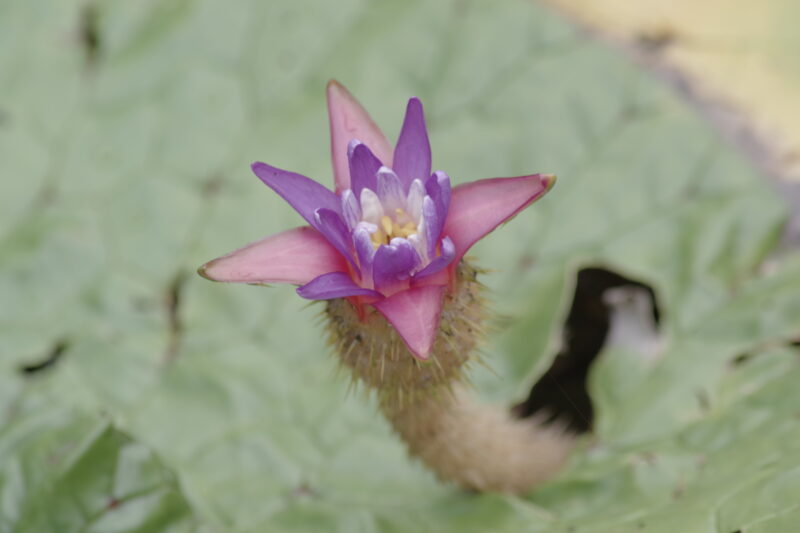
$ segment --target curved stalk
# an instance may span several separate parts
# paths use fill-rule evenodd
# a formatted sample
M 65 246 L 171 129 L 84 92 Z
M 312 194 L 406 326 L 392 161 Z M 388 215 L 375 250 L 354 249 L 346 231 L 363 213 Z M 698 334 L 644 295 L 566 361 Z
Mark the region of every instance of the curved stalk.
M 381 410 L 396 432 L 405 442 L 411 456 L 418 458 L 441 479 L 472 490 L 520 493 L 527 491 L 554 475 L 564 463 L 574 444 L 574 436 L 555 426 L 546 426 L 533 419 L 514 419 L 506 408 L 476 403 L 467 392 L 465 370 L 482 335 L 485 312 L 482 286 L 477 280 L 477 270 L 463 260 L 459 265 L 454 289 L 445 295 L 439 329 L 430 361 L 422 362 L 412 356 L 396 332 L 379 313 L 371 308 L 359 312 L 351 303 L 343 299 L 329 301 L 326 308 L 329 338 L 342 364 L 351 370 L 355 377 L 377 393 Z

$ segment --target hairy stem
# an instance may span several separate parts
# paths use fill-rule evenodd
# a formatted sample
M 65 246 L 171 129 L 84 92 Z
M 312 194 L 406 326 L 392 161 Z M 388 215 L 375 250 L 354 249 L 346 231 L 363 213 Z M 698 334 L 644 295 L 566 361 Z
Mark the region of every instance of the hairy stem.
M 547 427 L 531 419 L 513 419 L 507 409 L 475 403 L 467 393 L 465 369 L 482 334 L 485 312 L 482 286 L 477 280 L 477 271 L 463 260 L 458 269 L 455 288 L 446 294 L 438 333 L 430 362 L 420 362 L 412 356 L 394 330 L 379 313 L 369 308 L 361 313 L 347 300 L 331 300 L 326 309 L 329 337 L 343 365 L 351 370 L 355 378 L 377 392 L 381 410 L 396 432 L 406 443 L 410 454 L 418 458 L 442 479 L 469 489 L 520 493 L 531 489 L 557 472 L 572 449 L 574 437 L 557 427 Z

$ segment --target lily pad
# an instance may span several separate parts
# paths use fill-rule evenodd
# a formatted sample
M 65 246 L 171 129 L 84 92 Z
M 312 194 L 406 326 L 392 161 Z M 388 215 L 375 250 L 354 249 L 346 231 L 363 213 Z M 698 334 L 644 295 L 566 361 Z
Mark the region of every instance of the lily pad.
M 10 464 L 37 465 L 61 442 L 79 442 L 72 467 L 31 473 L 0 469 L 0 526 L 23 532 L 82 530 L 86 513 L 100 517 L 90 531 L 615 531 L 770 530 L 792 522 L 800 489 L 798 353 L 788 342 L 800 336 L 800 307 L 792 292 L 800 283 L 800 262 L 794 253 L 771 257 L 788 212 L 782 202 L 744 159 L 658 81 L 538 4 L 514 1 L 368 2 L 358 0 L 218 3 L 177 0 L 70 2 L 44 0 L 0 5 L 0 34 L 14 43 L 0 48 L 0 174 L 0 339 L 0 396 L 5 407 L 45 398 L 49 404 L 0 417 L 0 451 Z M 559 174 L 558 186 L 544 199 L 487 238 L 472 253 L 487 273 L 498 327 L 483 349 L 492 371 L 474 370 L 479 394 L 509 405 L 523 398 L 557 352 L 578 269 L 598 264 L 653 286 L 661 313 L 659 357 L 647 359 L 630 346 L 611 346 L 598 358 L 589 383 L 597 412 L 596 433 L 585 438 L 566 472 L 527 498 L 463 493 L 439 482 L 406 455 L 369 398 L 349 389 L 322 339 L 318 307 L 301 302 L 292 289 L 211 284 L 193 274 L 196 266 L 237 246 L 301 223 L 297 216 L 249 172 L 249 163 L 260 159 L 332 184 L 323 86 L 332 77 L 350 88 L 388 134 L 399 130 L 405 99 L 416 94 L 426 104 L 435 165 L 459 182 L 540 171 Z M 129 494 L 143 494 L 141 505 L 121 506 L 127 521 L 109 522 L 108 489 L 120 468 L 132 476 Z M 58 360 L 30 374 L 18 370 L 45 360 L 60 345 Z

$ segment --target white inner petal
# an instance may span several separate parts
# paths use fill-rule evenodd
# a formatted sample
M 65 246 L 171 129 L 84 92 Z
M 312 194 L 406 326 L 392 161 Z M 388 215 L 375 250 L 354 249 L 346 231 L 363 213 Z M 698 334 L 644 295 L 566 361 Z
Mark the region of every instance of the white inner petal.
M 421 260 L 421 265 L 425 265 L 428 261 L 426 250 L 426 247 L 420 238 L 418 234 L 412 234 L 407 237 L 407 241 L 411 244 L 419 256 Z
M 360 199 L 362 215 L 362 220 L 376 226 L 376 228 L 384 214 L 383 207 L 376 193 L 365 187 L 361 192 Z
M 394 171 L 385 166 L 381 166 L 377 173 L 377 183 L 378 195 L 387 214 L 393 212 L 397 209 L 402 209 L 405 207 L 406 199 L 401 183 Z
M 378 226 L 374 224 L 370 223 L 366 221 L 360 221 L 356 226 L 356 230 L 365 230 L 367 233 L 372 234 L 378 230 Z
M 375 249 L 372 244 L 370 235 L 376 231 L 377 231 L 377 227 L 371 224 L 364 222 L 359 222 L 353 232 L 354 239 L 356 244 L 357 253 L 358 253 L 360 259 L 362 255 L 368 261 L 372 260 L 375 253 Z M 369 265 L 361 265 L 363 269 Z
M 428 261 L 428 257 L 427 250 L 428 249 L 426 225 L 427 225 L 423 215 L 421 213 L 417 227 L 417 235 L 420 256 L 423 260 L 423 264 Z M 415 243 L 415 248 L 417 246 Z
M 361 209 L 360 204 L 351 190 L 347 188 L 342 195 L 342 209 L 345 220 L 349 228 L 352 230 L 361 219 Z
M 425 196 L 425 191 L 424 186 L 419 179 L 415 179 L 411 183 L 406 201 L 406 206 L 405 210 L 412 221 L 417 222 L 421 214 L 423 199 Z

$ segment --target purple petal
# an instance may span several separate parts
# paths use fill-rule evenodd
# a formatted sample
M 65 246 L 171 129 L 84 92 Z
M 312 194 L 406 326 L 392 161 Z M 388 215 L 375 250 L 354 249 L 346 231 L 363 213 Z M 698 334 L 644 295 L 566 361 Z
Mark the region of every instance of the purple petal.
M 441 240 L 441 255 L 430 262 L 427 266 L 417 273 L 415 274 L 414 279 L 418 280 L 436 273 L 448 266 L 452 261 L 455 255 L 455 247 L 452 241 L 448 236 Z
M 308 283 L 296 289 L 297 294 L 304 298 L 314 300 L 325 300 L 353 296 L 368 296 L 381 297 L 381 295 L 375 291 L 358 286 L 350 277 L 349 275 L 343 272 L 331 272 L 319 276 L 312 280 Z
M 411 98 L 408 103 L 404 122 L 394 151 L 393 162 L 393 168 L 403 182 L 406 191 L 413 179 L 427 180 L 431 173 L 431 150 L 426 127 L 422 104 L 418 98 Z
M 353 258 L 350 236 L 350 231 L 337 212 L 325 208 L 316 210 L 315 217 L 316 227 L 330 243 L 335 248 L 346 258 L 357 271 L 359 269 Z
M 358 199 L 363 188 L 368 188 L 377 192 L 376 173 L 382 165 L 381 161 L 376 157 L 366 145 L 357 140 L 353 140 L 348 147 L 348 153 L 351 189 Z
M 377 193 L 385 212 L 393 212 L 395 209 L 404 207 L 406 196 L 401 181 L 393 171 L 387 167 L 382 167 L 378 170 L 377 177 Z
M 362 213 L 360 203 L 350 188 L 343 191 L 341 196 L 342 208 L 342 212 L 344 219 L 351 230 L 356 226 L 361 219 Z
M 433 199 L 436 205 L 438 213 L 443 220 L 446 218 L 449 207 L 451 195 L 451 187 L 449 175 L 441 171 L 436 171 L 427 181 L 425 185 L 427 194 Z
M 419 263 L 420 259 L 418 255 L 410 243 L 404 239 L 395 238 L 391 241 L 389 245 L 382 245 L 377 249 L 373 261 L 373 278 L 376 289 L 380 290 L 389 287 L 397 281 L 407 279 L 411 270 Z
M 291 172 L 279 169 L 262 162 L 255 162 L 251 167 L 253 171 L 260 180 L 271 188 L 287 202 L 312 226 L 319 229 L 314 214 L 317 209 L 325 208 L 340 213 L 340 202 L 338 197 L 331 191 L 307 177 Z
M 424 222 L 425 242 L 427 246 L 427 253 L 429 257 L 433 257 L 444 223 L 444 218 L 439 216 L 435 203 L 430 196 L 426 196 L 423 200 L 422 213 Z

